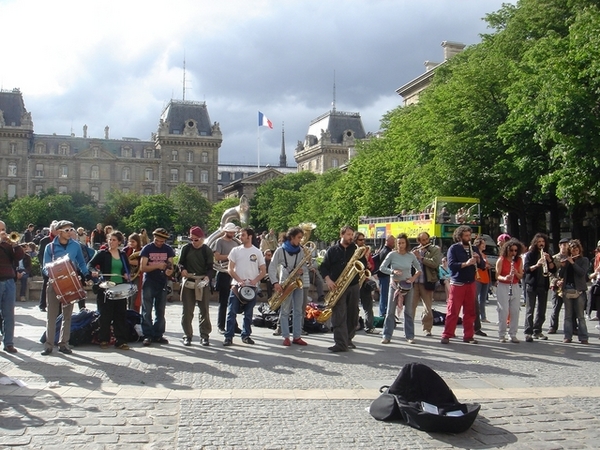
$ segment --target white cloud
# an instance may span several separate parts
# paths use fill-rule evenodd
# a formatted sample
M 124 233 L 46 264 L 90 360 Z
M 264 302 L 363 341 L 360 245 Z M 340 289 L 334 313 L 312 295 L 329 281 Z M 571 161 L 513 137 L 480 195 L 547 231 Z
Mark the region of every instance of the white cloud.
M 402 102 L 395 89 L 424 71 L 424 60 L 442 60 L 441 40 L 450 40 L 473 44 L 486 29 L 480 17 L 501 7 L 502 0 L 465 0 L 458 2 L 451 0 L 368 0 L 212 1 L 204 0 L 140 1 L 0 1 L 3 35 L 11 37 L 11 43 L 3 47 L 0 81 L 3 89 L 21 88 L 27 108 L 32 113 L 36 133 L 80 134 L 84 123 L 92 136 L 104 136 L 104 126 L 110 125 L 111 137 L 131 136 L 146 139 L 155 131 L 162 109 L 171 98 L 182 98 L 184 54 L 186 59 L 186 99 L 207 101 L 211 120 L 220 122 L 224 137 L 220 160 L 255 163 L 257 144 L 257 110 L 263 111 L 277 127 L 261 133 L 261 161 L 277 163 L 281 145 L 281 122 L 285 122 L 288 162 L 292 162 L 296 141 L 303 140 L 310 120 L 329 110 L 333 96 L 333 75 L 336 71 L 336 97 L 338 110 L 360 112 L 366 131 L 376 131 L 382 115 Z

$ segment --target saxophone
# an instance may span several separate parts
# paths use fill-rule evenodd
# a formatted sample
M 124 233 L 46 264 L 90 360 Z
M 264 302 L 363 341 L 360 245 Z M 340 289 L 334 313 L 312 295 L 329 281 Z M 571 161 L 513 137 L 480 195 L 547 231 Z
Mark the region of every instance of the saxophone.
M 328 292 L 324 300 L 325 308 L 316 319 L 320 323 L 324 323 L 331 318 L 332 313 L 332 309 L 337 303 L 356 275 L 362 275 L 366 269 L 363 263 L 359 259 L 363 257 L 366 252 L 366 247 L 357 247 L 354 253 L 335 282 L 337 288 Z
M 282 291 L 281 293 L 275 292 L 273 296 L 267 301 L 272 311 L 277 310 L 295 289 L 299 289 L 303 288 L 303 283 L 299 276 L 297 278 L 296 273 L 311 260 L 312 255 L 316 248 L 316 244 L 309 240 L 311 233 L 317 226 L 316 224 L 309 222 L 303 222 L 297 226 L 303 230 L 303 236 L 300 242 L 304 252 L 304 256 L 301 261 L 288 276 L 284 282 L 280 284 Z
M 304 255 L 302 259 L 285 280 L 280 285 L 282 289 L 282 292 L 275 292 L 272 297 L 267 301 L 272 311 L 276 311 L 278 309 L 294 290 L 303 288 L 303 283 L 300 276 L 297 276 L 297 272 L 302 268 L 311 260 L 313 251 L 317 248 L 313 241 L 307 241 L 302 248 Z
M 548 263 L 544 254 L 544 247 L 542 247 L 541 250 L 542 268 L 542 273 L 544 277 L 548 277 L 550 275 L 548 265 Z

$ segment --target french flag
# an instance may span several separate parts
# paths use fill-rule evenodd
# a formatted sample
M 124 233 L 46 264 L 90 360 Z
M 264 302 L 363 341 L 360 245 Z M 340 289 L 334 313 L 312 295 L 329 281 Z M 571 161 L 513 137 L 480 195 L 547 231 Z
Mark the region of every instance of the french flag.
M 258 125 L 259 127 L 263 126 L 273 129 L 273 124 L 262 112 L 258 111 Z

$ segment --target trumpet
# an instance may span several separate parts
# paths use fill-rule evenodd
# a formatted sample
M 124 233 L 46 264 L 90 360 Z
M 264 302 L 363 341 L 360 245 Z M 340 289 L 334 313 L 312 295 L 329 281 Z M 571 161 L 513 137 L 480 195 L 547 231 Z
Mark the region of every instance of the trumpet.
M 7 236 L 7 239 L 11 242 L 16 244 L 20 242 L 21 236 L 18 232 L 14 231 Z

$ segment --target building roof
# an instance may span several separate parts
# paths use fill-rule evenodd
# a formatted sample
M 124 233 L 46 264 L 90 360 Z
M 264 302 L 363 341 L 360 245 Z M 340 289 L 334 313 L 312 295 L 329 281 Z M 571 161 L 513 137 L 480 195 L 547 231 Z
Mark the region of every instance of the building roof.
M 320 138 L 322 131 L 328 131 L 331 136 L 331 143 L 343 143 L 344 132 L 348 130 L 353 130 L 355 139 L 364 139 L 366 136 L 360 115 L 360 113 L 342 112 L 334 109 L 323 114 L 315 119 L 310 123 L 307 135 L 311 135 Z
M 186 122 L 191 119 L 195 121 L 200 136 L 212 136 L 212 125 L 205 102 L 186 101 L 178 100 L 171 100 L 161 115 L 161 119 L 169 123 L 169 134 L 183 134 L 185 128 Z
M 0 92 L 0 109 L 3 114 L 5 126 L 13 126 L 20 127 L 23 114 L 27 112 L 24 105 L 23 98 L 19 89 L 13 89 L 12 91 L 2 90 Z

